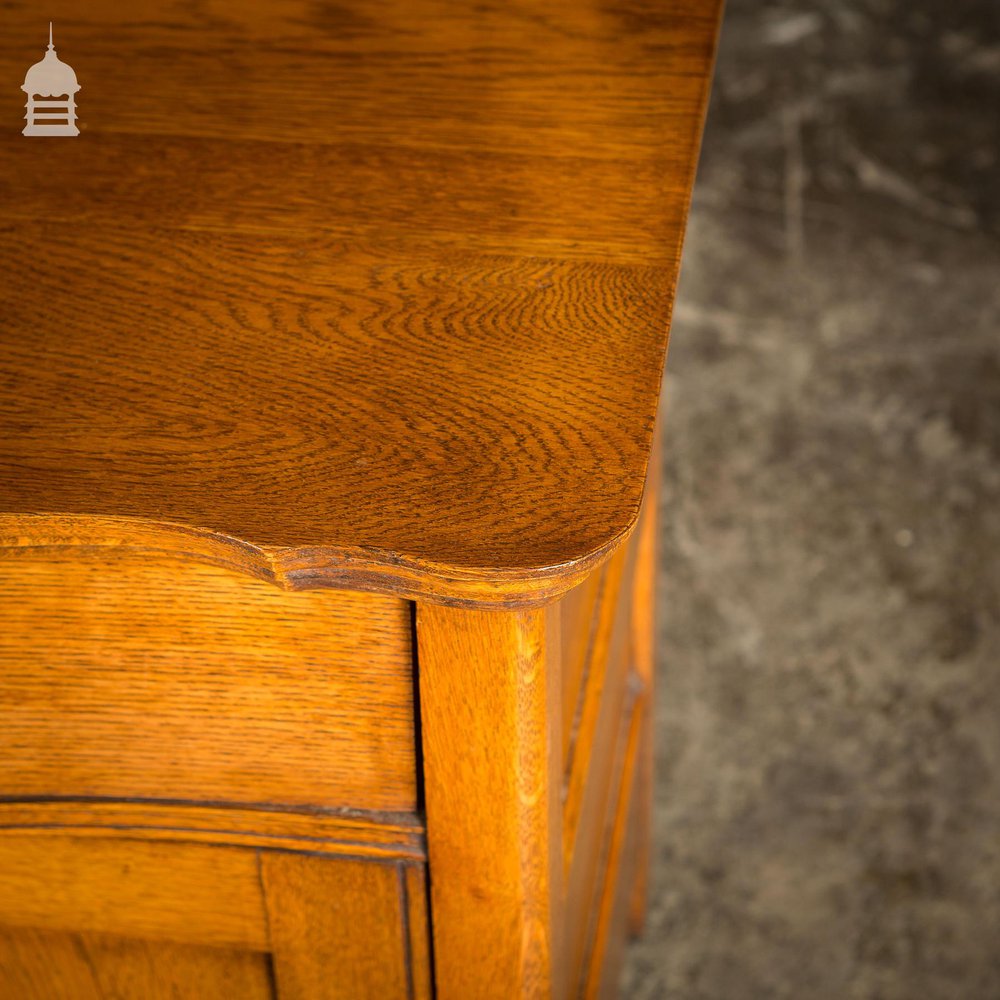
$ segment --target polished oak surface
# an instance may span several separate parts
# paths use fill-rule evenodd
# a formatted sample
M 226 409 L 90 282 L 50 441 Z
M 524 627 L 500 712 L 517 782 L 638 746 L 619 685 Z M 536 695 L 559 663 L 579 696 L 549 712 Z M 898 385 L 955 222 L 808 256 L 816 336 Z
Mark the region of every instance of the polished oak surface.
M 0 796 L 46 796 L 122 800 L 148 797 L 152 788 L 159 799 L 250 807 L 278 803 L 284 807 L 363 810 L 385 814 L 411 814 L 417 807 L 411 607 L 393 596 L 339 591 L 283 593 L 267 583 L 199 561 L 102 548 L 56 559 L 50 550 L 13 549 L 0 566 Z
M 452 4 L 395 0 L 362 4 L 214 2 L 121 3 L 52 1 L 56 49 L 80 78 L 78 139 L 21 137 L 22 93 L 10 85 L 0 103 L 0 315 L 0 546 L 126 545 L 142 551 L 182 551 L 297 588 L 331 586 L 383 591 L 445 603 L 530 604 L 555 596 L 581 580 L 634 527 L 641 501 L 718 18 L 718 0 Z M 3 7 L 0 78 L 16 81 L 43 52 L 48 24 L 22 0 Z
M 649 461 L 675 283 L 717 28 L 719 0 L 488 0 L 484 3 L 167 0 L 161 3 L 51 2 L 57 52 L 78 73 L 79 138 L 21 137 L 22 94 L 0 87 L 0 239 L 0 994 L 35 999 L 188 995 L 314 1000 L 612 997 L 625 935 L 642 924 L 650 804 L 653 577 L 657 506 Z M 25 0 L 0 9 L 0 78 L 18 80 L 43 51 L 48 26 Z

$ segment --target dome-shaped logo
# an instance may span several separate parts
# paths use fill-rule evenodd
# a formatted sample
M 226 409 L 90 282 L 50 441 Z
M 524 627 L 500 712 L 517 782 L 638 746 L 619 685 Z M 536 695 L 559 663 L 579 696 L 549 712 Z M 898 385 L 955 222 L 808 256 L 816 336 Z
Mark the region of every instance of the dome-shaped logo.
M 23 135 L 36 136 L 75 136 L 80 134 L 76 125 L 75 94 L 81 89 L 73 69 L 58 58 L 52 40 L 52 26 L 50 21 L 48 49 L 43 59 L 29 68 L 21 88 L 28 96 L 26 108 L 26 126 L 23 130 Z

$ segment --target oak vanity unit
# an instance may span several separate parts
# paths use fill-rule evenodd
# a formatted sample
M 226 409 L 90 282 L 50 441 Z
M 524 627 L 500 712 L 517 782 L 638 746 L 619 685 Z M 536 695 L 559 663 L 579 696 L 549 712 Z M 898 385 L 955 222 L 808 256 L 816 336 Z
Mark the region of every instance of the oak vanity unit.
M 50 3 L 60 51 L 81 82 L 79 138 L 22 137 L 18 84 L 47 30 L 32 3 L 4 7 L 0 78 L 9 81 L 0 157 L 0 997 L 35 998 L 560 998 L 613 995 L 625 935 L 642 924 L 650 806 L 656 479 L 653 440 L 667 334 L 719 16 L 716 0 L 289 3 L 216 1 Z

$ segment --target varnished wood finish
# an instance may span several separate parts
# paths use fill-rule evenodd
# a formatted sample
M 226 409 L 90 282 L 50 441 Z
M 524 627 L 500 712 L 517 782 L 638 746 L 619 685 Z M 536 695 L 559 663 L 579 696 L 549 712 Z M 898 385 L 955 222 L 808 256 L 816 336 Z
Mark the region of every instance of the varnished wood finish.
M 618 994 L 618 981 L 625 942 L 631 918 L 634 881 L 644 875 L 638 870 L 642 860 L 639 851 L 646 819 L 636 783 L 639 776 L 639 755 L 642 751 L 642 718 L 633 711 L 624 733 L 620 781 L 614 809 L 606 833 L 606 850 L 602 859 L 600 900 L 591 916 L 596 918 L 590 946 L 586 985 L 583 995 L 589 1000 L 600 998 L 610 1000 Z
M 629 545 L 618 551 L 606 566 L 599 599 L 594 608 L 594 620 L 587 625 L 592 636 L 582 684 L 579 692 L 569 750 L 564 770 L 564 822 L 563 827 L 564 855 L 567 866 L 571 862 L 579 833 L 589 834 L 588 824 L 595 809 L 598 814 L 603 810 L 603 789 L 610 775 L 611 765 L 604 748 L 614 743 L 621 716 L 629 668 L 629 619 L 631 595 L 631 573 L 634 565 L 635 545 Z
M 360 998 L 405 998 L 411 993 L 409 910 L 404 872 L 399 866 L 310 857 L 297 854 L 268 852 L 261 857 L 262 882 L 267 900 L 269 925 L 278 996 L 283 1000 L 356 1000 Z M 419 942 L 421 950 L 426 952 L 427 940 Z
M 660 470 L 659 432 L 657 432 L 650 464 L 643 510 L 635 537 L 636 556 L 631 605 L 631 663 L 641 683 L 641 692 L 635 709 L 640 730 L 635 782 L 635 816 L 634 871 L 631 889 L 629 927 L 632 934 L 638 934 L 644 925 L 647 903 L 648 871 L 650 864 L 653 813 L 655 705 L 653 696 L 655 688 L 657 624 L 656 617 L 656 578 L 658 563 L 657 536 Z
M 563 717 L 562 750 L 564 761 L 569 759 L 571 746 L 579 726 L 582 707 L 581 701 L 590 666 L 592 662 L 600 617 L 596 612 L 607 575 L 607 563 L 598 570 L 593 572 L 579 585 L 566 593 L 559 603 L 562 635 L 562 663 L 560 669 L 562 680 L 562 709 Z
M 65 834 L 77 837 L 105 837 L 112 831 L 124 833 L 131 837 L 152 840 L 294 850 L 359 857 L 419 861 L 426 860 L 423 824 L 419 816 L 347 815 L 335 812 L 210 806 L 190 803 L 62 801 L 58 800 L 28 801 L 13 799 L 0 802 L 0 837 L 34 831 Z
M 403 601 L 377 595 L 341 592 L 287 594 L 253 579 L 199 562 L 106 549 L 55 557 L 49 552 L 18 548 L 0 560 L 0 796 L 167 800 L 363 809 L 404 813 L 416 808 L 410 607 Z
M 0 928 L 0 996 L 14 1000 L 175 1000 L 200 997 L 273 1000 L 269 957 L 262 953 L 203 946 L 195 946 L 92 933 L 68 933 L 19 928 Z
M 566 997 L 612 995 L 633 899 L 643 896 L 645 877 L 643 853 L 648 834 L 647 757 L 651 642 L 635 634 L 647 622 L 650 591 L 650 541 L 655 521 L 655 493 L 646 499 L 640 532 L 583 586 L 543 612 L 477 612 L 420 605 L 417 622 L 427 830 L 439 997 Z M 557 699 L 577 688 L 569 760 L 562 755 L 566 712 Z M 577 651 L 586 645 L 586 665 L 577 665 Z M 573 629 L 572 645 L 567 647 L 566 629 Z
M 52 1 L 58 48 L 80 77 L 80 137 L 58 145 L 0 130 L 0 316 L 0 508 L 14 516 L 2 533 L 27 545 L 51 543 L 51 531 L 27 514 L 72 515 L 71 536 L 88 537 L 96 516 L 140 519 L 142 526 L 117 528 L 124 542 L 176 549 L 184 532 L 198 529 L 197 547 L 289 586 L 373 589 L 444 602 L 523 604 L 548 600 L 579 581 L 630 532 L 638 517 L 718 17 L 718 0 L 608 5 L 572 0 L 455 5 L 398 0 L 354 6 L 289 3 L 166 3 L 153 15 L 123 20 L 120 3 Z M 16 81 L 41 50 L 45 26 L 33 4 L 20 0 L 5 7 L 0 77 Z M 21 118 L 19 91 L 10 87 L 0 106 L 9 122 Z
M 581 694 L 581 722 L 577 728 L 571 763 L 565 772 L 563 846 L 566 895 L 566 964 L 569 971 L 569 996 L 576 996 L 587 981 L 587 956 L 593 946 L 595 917 L 603 889 L 610 831 L 625 773 L 625 749 L 632 720 L 637 686 L 631 659 L 631 599 L 636 547 L 635 538 L 608 563 L 605 583 L 595 610 L 594 640 L 585 684 Z
M 562 996 L 562 868 L 560 852 L 561 800 L 558 616 L 553 611 L 493 612 L 427 606 L 417 609 L 426 806 L 436 980 L 439 998 Z
M 434 993 L 430 948 L 430 932 L 427 909 L 428 891 L 425 865 L 411 865 L 403 867 L 404 888 L 410 967 L 410 986 L 412 990 L 412 1000 L 432 1000 Z
M 71 931 L 86 931 L 236 949 L 266 951 L 269 944 L 256 852 L 198 844 L 169 844 L 106 838 L 84 838 L 27 834 L 0 837 L 0 925 Z
M 132 1000 L 180 995 L 220 999 L 231 996 L 280 1000 L 363 1000 L 369 998 L 430 998 L 429 940 L 423 864 L 382 862 L 312 853 L 154 842 L 110 836 L 82 839 L 57 834 L 0 836 L 0 996 L 15 998 L 128 998 Z
M 370 0 L 342 5 L 301 0 L 173 0 L 125 12 L 111 0 L 50 0 L 57 49 L 79 76 L 79 138 L 52 142 L 19 136 L 20 92 L 0 90 L 0 316 L 0 996 L 143 1000 L 167 994 L 283 1000 L 562 1000 L 613 995 L 624 934 L 642 918 L 649 815 L 655 498 L 649 460 L 683 233 L 708 89 L 721 0 L 485 0 Z M 16 0 L 4 5 L 0 78 L 16 81 L 40 56 L 45 27 L 34 4 Z

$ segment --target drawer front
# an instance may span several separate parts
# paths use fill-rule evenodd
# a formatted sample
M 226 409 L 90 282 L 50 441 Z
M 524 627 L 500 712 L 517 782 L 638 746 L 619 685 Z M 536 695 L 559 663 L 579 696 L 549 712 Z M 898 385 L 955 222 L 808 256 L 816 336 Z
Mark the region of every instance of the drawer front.
M 413 812 L 417 806 L 410 604 L 390 597 L 341 591 L 283 592 L 271 584 L 215 566 L 179 558 L 103 550 L 75 552 L 73 557 L 9 549 L 0 562 L 0 797 L 136 800 Z

